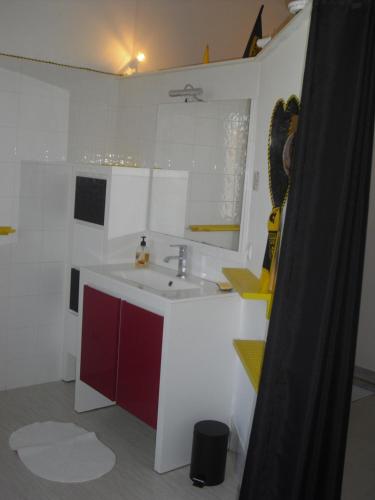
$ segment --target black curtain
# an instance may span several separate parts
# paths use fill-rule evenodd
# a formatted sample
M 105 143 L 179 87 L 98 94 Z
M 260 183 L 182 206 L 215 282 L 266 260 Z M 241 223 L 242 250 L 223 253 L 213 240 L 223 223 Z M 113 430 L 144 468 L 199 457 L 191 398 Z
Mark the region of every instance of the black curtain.
M 373 135 L 375 84 L 375 0 L 314 0 L 313 5 L 301 104 L 301 112 L 276 290 L 261 381 L 240 495 L 240 500 L 336 500 L 340 498 L 349 411 L 359 309 L 366 232 Z

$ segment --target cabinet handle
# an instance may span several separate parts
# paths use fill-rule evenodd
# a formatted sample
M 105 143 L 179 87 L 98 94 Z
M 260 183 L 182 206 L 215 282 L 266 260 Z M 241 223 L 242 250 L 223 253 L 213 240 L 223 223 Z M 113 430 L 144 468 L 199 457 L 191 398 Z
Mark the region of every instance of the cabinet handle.
M 16 232 L 16 229 L 11 227 L 12 226 L 0 226 L 0 236 L 6 236 L 12 234 Z

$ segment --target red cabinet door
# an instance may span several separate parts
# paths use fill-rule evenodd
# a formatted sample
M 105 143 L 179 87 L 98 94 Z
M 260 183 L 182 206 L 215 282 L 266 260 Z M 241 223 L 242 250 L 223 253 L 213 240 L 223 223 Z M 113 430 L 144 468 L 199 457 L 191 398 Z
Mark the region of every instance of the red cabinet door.
M 84 286 L 83 312 L 80 379 L 84 382 L 111 400 L 115 401 L 116 385 L 118 350 L 119 320 L 121 300 L 94 289 L 88 286 Z
M 117 388 L 117 394 L 116 398 L 118 405 L 133 414 L 152 427 L 156 429 L 157 422 L 158 400 L 163 328 L 163 317 L 122 301 L 121 308 L 121 316 Z

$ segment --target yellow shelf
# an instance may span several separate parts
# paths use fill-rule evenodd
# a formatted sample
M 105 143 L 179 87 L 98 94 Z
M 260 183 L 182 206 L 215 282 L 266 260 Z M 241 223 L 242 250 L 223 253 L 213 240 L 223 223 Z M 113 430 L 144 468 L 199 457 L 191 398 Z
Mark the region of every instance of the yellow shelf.
M 258 278 L 246 268 L 223 268 L 222 271 L 225 276 L 242 298 L 250 300 L 263 300 L 267 302 L 267 319 L 271 318 L 270 317 L 273 299 L 273 292 L 262 292 L 260 279 Z
M 0 235 L 7 235 L 12 234 L 16 232 L 16 230 L 10 226 L 0 226 Z
M 240 225 L 189 225 L 188 227 L 191 231 L 196 232 L 219 232 L 223 231 L 232 232 L 236 232 L 240 231 Z
M 262 368 L 265 348 L 265 341 L 249 340 L 241 340 L 237 339 L 233 341 L 234 347 L 240 359 L 251 382 L 256 392 L 258 392 Z

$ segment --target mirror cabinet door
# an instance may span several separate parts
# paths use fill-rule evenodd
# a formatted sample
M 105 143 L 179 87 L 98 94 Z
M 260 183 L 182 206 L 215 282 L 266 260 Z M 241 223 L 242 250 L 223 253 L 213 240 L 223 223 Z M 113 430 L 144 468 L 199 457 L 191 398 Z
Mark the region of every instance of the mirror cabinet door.
M 195 102 L 159 105 L 157 124 L 155 156 L 155 168 L 153 173 L 150 209 L 150 230 L 184 238 L 232 250 L 238 250 L 239 241 L 250 115 L 250 99 L 204 102 Z

